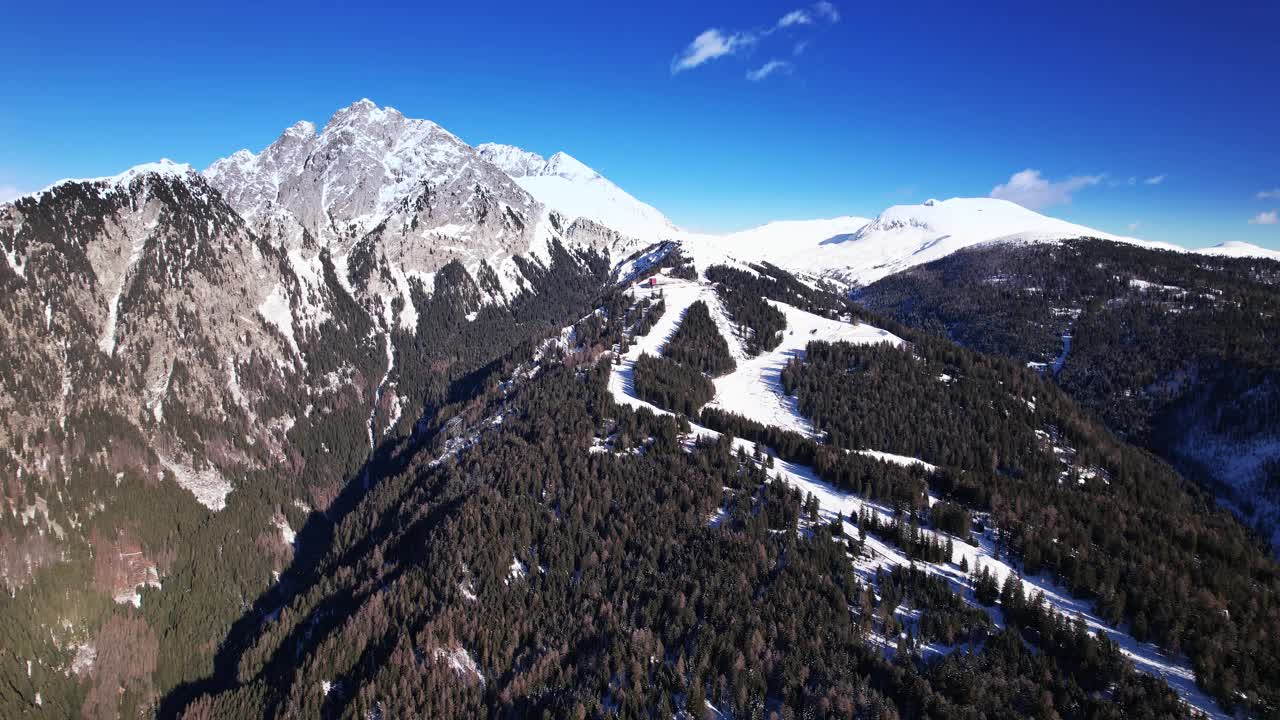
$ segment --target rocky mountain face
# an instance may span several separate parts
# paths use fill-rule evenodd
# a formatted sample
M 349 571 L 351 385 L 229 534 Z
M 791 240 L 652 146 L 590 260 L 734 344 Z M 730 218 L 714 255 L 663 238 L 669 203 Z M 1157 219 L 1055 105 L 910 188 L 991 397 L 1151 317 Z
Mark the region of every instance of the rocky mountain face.
M 315 266 L 319 253 L 327 250 L 338 271 L 339 280 L 369 310 L 406 329 L 412 329 L 415 310 L 410 287 L 415 283 L 430 289 L 432 275 L 454 260 L 473 272 L 486 265 L 500 280 L 488 299 L 505 300 L 518 291 L 523 277 L 511 258 L 538 250 L 556 234 L 543 207 L 503 172 L 460 139 L 430 121 L 407 118 L 393 108 L 381 108 L 364 99 L 337 112 L 318 135 L 312 123 L 298 122 L 258 155 L 244 150 L 214 163 L 203 173 L 260 236 L 287 251 L 293 264 Z
M 300 366 L 284 332 L 256 318 L 260 308 L 300 285 L 281 250 L 261 241 L 217 191 L 187 166 L 163 163 L 102 180 L 64 183 L 0 209 L 0 240 L 11 260 L 0 268 L 4 307 L 2 363 L 14 371 L 5 373 L 4 432 L 0 444 L 21 477 L 37 477 L 63 454 L 102 450 L 101 471 L 111 474 L 130 469 L 151 478 L 168 473 L 211 509 L 221 508 L 231 485 L 225 474 L 283 458 L 288 421 L 261 406 L 262 400 Z M 114 417 L 136 428 L 142 448 L 107 440 L 102 448 L 78 434 L 105 430 Z M 11 501 L 26 489 L 10 488 Z
M 321 132 L 300 122 L 260 153 L 241 151 L 200 173 L 169 160 L 139 166 L 114 177 L 67 181 L 0 207 L 0 475 L 0 584 L 5 590 L 2 673 L 41 688 L 40 676 L 85 679 L 84 692 L 113 700 L 121 689 L 146 695 L 154 668 L 142 664 L 136 687 L 98 654 L 103 645 L 121 645 L 101 622 L 114 602 L 141 606 L 153 631 L 130 635 L 144 656 L 168 658 L 153 679 L 166 688 L 202 674 L 239 605 L 276 581 L 295 551 L 293 528 L 338 515 L 344 489 L 381 471 L 395 447 L 411 439 L 420 420 L 482 385 L 516 348 L 552 334 L 582 315 L 609 280 L 608 251 L 623 238 L 606 226 L 553 213 L 458 138 L 434 125 L 364 101 L 338 111 Z M 236 570 L 211 581 L 220 563 Z

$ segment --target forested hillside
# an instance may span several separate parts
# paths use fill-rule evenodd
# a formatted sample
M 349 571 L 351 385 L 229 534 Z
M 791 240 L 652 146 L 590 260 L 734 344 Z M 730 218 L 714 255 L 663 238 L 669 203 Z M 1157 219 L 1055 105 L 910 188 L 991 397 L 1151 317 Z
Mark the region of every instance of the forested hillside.
M 168 699 L 165 709 L 189 717 L 471 715 L 578 717 L 726 714 L 736 717 L 970 717 L 974 716 L 1181 717 L 1188 711 L 1152 668 L 1187 656 L 1201 687 L 1222 701 L 1264 716 L 1275 706 L 1280 581 L 1274 561 L 1250 543 L 1238 523 L 1157 459 L 1116 439 L 1038 372 L 897 327 L 910 346 L 816 342 L 783 370 L 785 385 L 826 436 L 825 442 L 708 408 L 674 387 L 667 416 L 618 395 L 611 351 L 645 339 L 665 306 L 694 285 L 648 296 L 616 294 L 569 330 L 555 352 L 534 364 L 511 365 L 476 398 L 444 408 L 398 465 L 338 523 L 297 592 L 265 596 L 243 617 L 214 678 Z M 810 306 L 837 313 L 841 298 L 809 289 Z M 695 367 L 661 359 L 705 379 Z
M 395 449 L 412 441 L 420 421 L 496 382 L 513 357 L 529 357 L 542 340 L 594 307 L 607 281 L 608 262 L 596 253 L 551 242 L 543 258 L 516 258 L 526 285 L 502 305 L 481 299 L 495 281 L 483 263 L 473 276 L 457 262 L 444 265 L 427 286 L 413 282 L 414 326 L 384 328 L 352 299 L 327 252 L 319 255 L 318 287 L 326 302 L 313 332 L 285 338 L 262 320 L 253 330 L 231 331 L 223 317 L 255 312 L 230 301 L 210 313 L 196 307 L 224 302 L 227 284 L 256 278 L 238 265 L 255 250 L 298 288 L 283 255 L 251 234 L 208 187 L 197 181 L 144 177 L 116 194 L 71 186 L 21 206 L 28 224 L 22 228 L 25 275 L 0 264 L 1 305 L 11 310 L 0 329 L 8 340 L 0 354 L 9 409 L 0 450 L 4 494 L 0 500 L 0 678 L 0 716 L 107 717 L 147 715 L 166 694 L 215 673 L 216 654 L 236 621 L 258 596 L 292 592 L 309 578 L 305 560 L 368 483 L 395 466 Z M 119 346 L 109 355 L 94 345 L 87 259 L 103 241 L 82 218 L 79 235 L 60 235 L 67 205 L 87 214 L 129 211 L 132 194 L 161 207 L 119 298 Z M 192 495 L 190 479 L 220 472 L 228 476 L 223 507 L 208 507 Z M 297 344 L 298 358 L 276 359 L 262 336 L 285 348 Z M 226 356 L 247 345 L 243 360 Z M 147 387 L 158 371 L 163 385 Z M 192 214 L 207 206 L 210 218 Z M 52 355 L 51 367 L 35 361 Z
M 1280 263 L 1261 259 L 1216 257 L 1154 250 L 1096 240 L 1079 240 L 1058 244 L 987 244 L 891 276 L 855 292 L 858 303 L 932 334 L 1045 369 L 1073 398 L 1122 436 L 1156 451 L 1185 474 L 1213 489 L 1274 543 L 1280 504 Z
M 404 472 L 380 485 L 341 526 L 312 588 L 269 618 L 258 638 L 236 660 L 236 687 L 195 700 L 188 717 L 285 716 L 507 715 L 557 717 L 702 715 L 707 708 L 739 717 L 791 716 L 838 717 L 1056 712 L 1063 717 L 1096 717 L 1116 713 L 1155 717 L 1180 715 L 1176 698 L 1155 679 L 1133 673 L 1115 648 L 1034 603 L 1017 625 L 1039 638 L 1041 651 L 1033 651 L 1014 629 L 995 629 L 986 614 L 960 603 L 948 584 L 924 573 L 894 570 L 869 586 L 853 570 L 860 539 L 817 519 L 815 503 L 769 477 L 765 464 L 732 449 L 726 438 L 683 449 L 679 421 L 614 405 L 605 387 L 608 364 L 576 371 L 553 366 L 509 393 L 496 389 L 474 417 L 493 429 L 481 431 L 472 450 L 438 464 L 427 451 Z M 925 663 L 917 655 L 939 641 L 956 647 L 941 660 Z M 877 639 L 911 629 L 887 654 Z M 904 621 L 894 608 L 908 608 L 928 621 Z M 595 452 L 600 437 L 616 438 L 607 451 Z M 492 412 L 501 412 L 501 425 L 482 422 Z

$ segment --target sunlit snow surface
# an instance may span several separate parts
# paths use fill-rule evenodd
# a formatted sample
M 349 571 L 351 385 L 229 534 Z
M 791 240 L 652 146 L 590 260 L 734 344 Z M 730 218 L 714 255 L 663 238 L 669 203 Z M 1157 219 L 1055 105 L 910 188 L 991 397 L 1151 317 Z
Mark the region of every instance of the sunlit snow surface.
M 1239 257 L 1262 258 L 1280 261 L 1280 250 L 1275 250 L 1240 241 L 1227 241 L 1211 247 L 1197 250 L 1195 252 L 1206 255 L 1224 257 Z
M 898 346 L 904 341 L 887 331 L 864 324 L 854 324 L 820 317 L 786 304 L 770 301 L 787 318 L 787 328 L 778 347 L 749 359 L 738 359 L 738 365 L 734 372 L 715 380 L 716 394 L 710 406 L 726 410 L 762 423 L 812 436 L 816 435 L 811 423 L 799 411 L 796 398 L 784 393 L 780 373 L 790 360 L 803 357 L 808 343 L 815 340 L 840 341 L 858 344 L 887 342 Z
M 812 424 L 798 413 L 795 399 L 784 394 L 777 372 L 811 340 L 903 343 L 901 339 L 877 328 L 822 318 L 782 303 L 772 303 L 787 315 L 788 327 L 782 344 L 773 351 L 745 361 L 734 337 L 726 336 L 739 367 L 731 375 L 717 379 L 714 405 L 764 423 L 813 435 Z M 1108 625 L 1095 615 L 1088 601 L 1076 599 L 1049 577 L 1020 575 L 1027 597 L 1043 591 L 1047 604 L 1070 618 L 1082 618 L 1091 633 L 1106 632 L 1138 670 L 1163 678 L 1189 705 L 1211 718 L 1229 718 L 1216 703 L 1196 686 L 1193 672 L 1185 658 L 1168 658 L 1152 644 L 1139 642 L 1122 629 Z M 608 387 L 616 402 L 666 415 L 672 414 L 636 397 L 634 386 L 634 364 L 641 354 L 659 355 L 690 305 L 704 299 L 715 316 L 724 314 L 711 285 L 660 276 L 659 283 L 667 309 L 646 336 L 637 337 L 619 364 L 613 366 Z M 820 479 L 810 467 L 777 459 L 771 473 L 818 500 L 822 517 L 828 521 L 844 517 L 846 534 L 857 537 L 856 518 L 865 507 L 889 522 L 893 510 L 839 489 Z M 985 610 L 998 625 L 1004 621 L 998 608 L 984 608 L 975 602 L 969 574 L 960 570 L 959 561 L 963 557 L 972 571 L 986 566 L 1000 581 L 1017 570 L 997 556 L 992 530 L 988 528 L 976 547 L 956 539 L 954 563 L 936 564 L 917 561 L 914 566 L 945 579 L 972 604 Z M 912 564 L 900 549 L 868 533 L 862 555 L 854 563 L 863 581 L 874 582 L 876 570 Z M 869 449 L 858 452 L 886 462 L 921 465 L 930 472 L 936 468 L 919 459 Z M 715 438 L 721 434 L 692 422 L 692 438 Z M 732 444 L 751 455 L 756 449 L 755 443 L 735 437 Z M 653 290 L 632 288 L 632 296 L 644 296 Z M 715 317 L 717 324 L 728 323 L 727 318 Z M 920 532 L 945 537 L 924 528 Z M 933 648 L 934 655 L 947 649 Z

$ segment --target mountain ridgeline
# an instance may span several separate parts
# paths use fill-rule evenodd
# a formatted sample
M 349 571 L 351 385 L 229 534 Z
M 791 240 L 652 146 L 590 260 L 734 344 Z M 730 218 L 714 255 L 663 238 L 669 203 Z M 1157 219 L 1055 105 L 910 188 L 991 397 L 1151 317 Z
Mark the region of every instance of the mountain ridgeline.
M 1280 262 L 1164 252 L 1137 244 L 1061 239 L 1081 229 L 995 200 L 954 200 L 886 211 L 879 219 L 780 223 L 718 239 L 689 234 L 564 152 L 546 158 L 506 145 L 471 146 L 435 124 L 363 100 L 337 112 L 322 129 L 301 121 L 259 152 L 239 151 L 202 172 L 165 160 L 102 179 L 68 181 L 0 206 L 0 709 L 0 717 L 169 718 L 615 717 L 877 718 L 1274 716 L 1280 708 L 1280 566 L 1215 493 L 1261 527 L 1276 495 Z M 1018 242 L 984 243 L 988 233 L 1019 234 Z

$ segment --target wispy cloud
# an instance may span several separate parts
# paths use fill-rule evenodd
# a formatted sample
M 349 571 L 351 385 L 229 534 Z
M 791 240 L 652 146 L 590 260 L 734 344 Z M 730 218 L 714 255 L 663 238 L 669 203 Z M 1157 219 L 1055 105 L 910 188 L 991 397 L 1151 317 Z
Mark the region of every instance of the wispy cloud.
M 841 17 L 835 5 L 830 2 L 822 1 L 814 3 L 813 8 L 814 12 L 819 16 L 832 23 L 839 22 Z
M 802 9 L 798 9 L 790 12 L 781 17 L 776 24 L 776 28 L 783 28 L 790 27 L 794 25 L 804 25 L 811 24 L 813 20 L 809 13 Z
M 746 75 L 747 79 L 753 82 L 758 82 L 774 74 L 781 73 L 789 73 L 795 68 L 791 62 L 773 59 L 758 68 L 748 71 Z
M 821 1 L 786 13 L 771 25 L 762 28 L 738 30 L 727 30 L 719 28 L 709 28 L 698 35 L 671 60 L 671 74 L 675 75 L 701 66 L 716 59 L 745 53 L 776 33 L 786 30 L 793 39 L 797 32 L 813 33 L 818 25 L 839 23 L 840 17 L 838 9 L 830 2 Z M 747 73 L 749 79 L 756 81 L 782 70 L 794 69 L 794 64 L 775 60 Z M 809 39 L 801 39 L 792 44 L 792 55 L 799 56 L 809 45 Z
M 1165 173 L 1158 175 L 1146 178 L 1143 182 L 1147 185 L 1157 185 L 1161 184 L 1166 180 L 1167 176 Z
M 1262 212 L 1249 220 L 1249 224 L 1264 225 L 1275 225 L 1280 224 L 1280 213 L 1276 210 L 1270 210 L 1272 211 Z
M 673 59 L 671 70 L 673 75 L 699 66 L 712 60 L 741 51 L 754 44 L 757 40 L 753 33 L 739 32 L 727 34 L 717 29 L 708 29 L 700 34 L 679 54 Z
M 1127 228 L 1129 232 L 1136 232 L 1141 226 L 1141 221 L 1136 221 L 1128 224 Z
M 1038 169 L 1026 169 L 1012 175 L 1008 181 L 993 188 L 989 197 L 1012 201 L 1032 210 L 1070 203 L 1075 192 L 1102 182 L 1103 175 L 1074 176 L 1060 181 L 1051 181 L 1043 177 Z
M 1255 195 L 1259 199 L 1280 199 L 1280 188 L 1276 188 L 1271 190 L 1264 190 L 1260 191 Z

